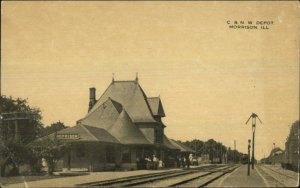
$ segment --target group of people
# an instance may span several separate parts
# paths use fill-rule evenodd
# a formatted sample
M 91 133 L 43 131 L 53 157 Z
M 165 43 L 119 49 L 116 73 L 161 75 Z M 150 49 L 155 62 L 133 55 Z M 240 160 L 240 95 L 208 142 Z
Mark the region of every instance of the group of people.
M 163 168 L 164 166 L 163 161 L 159 159 L 159 158 L 154 155 L 150 156 L 147 156 L 143 159 L 137 158 L 137 168 L 140 169 L 152 169 L 157 170 L 155 169 Z
M 146 158 L 137 158 L 137 168 L 140 169 L 152 169 L 154 170 L 159 169 L 165 167 L 190 168 L 191 164 L 192 166 L 193 155 L 191 154 L 189 155 L 183 155 L 179 157 L 176 157 L 172 159 L 167 158 L 165 162 L 166 162 L 166 164 L 155 155 L 149 156 L 144 157 Z
M 191 159 L 190 161 L 189 157 L 180 157 L 179 160 L 178 164 L 177 162 L 177 167 L 185 168 L 187 168 L 185 167 L 190 168 L 191 163 Z
M 183 168 L 190 168 L 191 162 L 193 158 L 192 154 L 188 155 L 190 156 L 182 156 L 178 158 L 175 159 L 176 167 Z

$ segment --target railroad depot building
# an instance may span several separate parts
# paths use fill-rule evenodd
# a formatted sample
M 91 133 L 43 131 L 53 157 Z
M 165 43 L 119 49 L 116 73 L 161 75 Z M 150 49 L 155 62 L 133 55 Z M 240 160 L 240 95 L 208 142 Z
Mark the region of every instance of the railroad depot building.
M 90 88 L 90 98 L 88 112 L 86 116 L 76 122 L 76 126 L 59 131 L 48 136 L 48 137 L 68 142 L 71 146 L 69 152 L 65 154 L 59 166 L 64 170 L 71 170 L 84 169 L 90 171 L 98 171 L 122 169 L 126 169 L 130 170 L 137 169 L 140 162 L 147 157 L 152 157 L 154 154 L 158 159 L 163 161 L 167 165 L 176 156 L 190 153 L 194 151 L 180 144 L 175 141 L 168 138 L 164 133 L 165 126 L 161 119 L 166 116 L 163 107 L 160 97 L 147 97 L 137 79 L 130 81 L 116 81 L 113 79 L 111 83 L 99 99 L 96 101 L 96 88 Z

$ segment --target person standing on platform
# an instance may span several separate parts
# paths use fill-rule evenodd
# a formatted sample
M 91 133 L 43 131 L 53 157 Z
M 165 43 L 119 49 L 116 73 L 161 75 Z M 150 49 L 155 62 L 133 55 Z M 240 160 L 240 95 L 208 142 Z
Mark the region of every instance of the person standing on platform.
M 180 168 L 180 160 L 176 155 L 175 160 L 175 168 Z
M 159 160 L 158 164 L 158 168 L 161 169 L 164 167 L 163 161 L 161 160 Z
M 146 165 L 146 169 L 149 170 L 151 166 L 151 162 L 150 158 L 146 157 L 145 159 Z
M 193 160 L 193 154 L 190 154 L 189 157 L 190 165 L 194 165 L 196 164 L 192 164 Z
M 179 159 L 179 168 L 183 168 L 183 160 L 181 156 Z
M 155 169 L 155 171 L 158 167 L 158 159 L 154 154 L 153 157 L 153 169 Z
M 182 161 L 182 168 L 185 168 L 186 164 L 186 160 L 184 156 L 183 155 L 181 159 Z
M 190 158 L 188 157 L 186 157 L 186 163 L 188 170 L 190 167 Z

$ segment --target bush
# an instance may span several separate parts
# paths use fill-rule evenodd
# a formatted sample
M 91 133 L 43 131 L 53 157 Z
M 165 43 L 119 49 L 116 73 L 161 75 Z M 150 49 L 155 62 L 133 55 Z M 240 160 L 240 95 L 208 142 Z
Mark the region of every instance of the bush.
M 48 174 L 52 174 L 54 170 L 56 164 L 58 160 L 62 158 L 65 154 L 66 152 L 69 148 L 69 146 L 63 142 L 60 141 L 55 139 L 51 139 L 50 137 L 43 137 L 43 138 L 31 144 L 31 152 L 32 150 L 34 156 L 40 161 L 44 158 L 47 163 L 48 167 Z

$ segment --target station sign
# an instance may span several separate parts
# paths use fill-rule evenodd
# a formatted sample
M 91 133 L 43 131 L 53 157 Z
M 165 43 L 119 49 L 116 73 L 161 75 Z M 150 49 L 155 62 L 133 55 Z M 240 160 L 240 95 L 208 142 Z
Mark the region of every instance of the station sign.
M 64 139 L 69 140 L 79 139 L 79 135 L 77 134 L 58 134 L 57 133 L 56 138 L 60 139 Z

